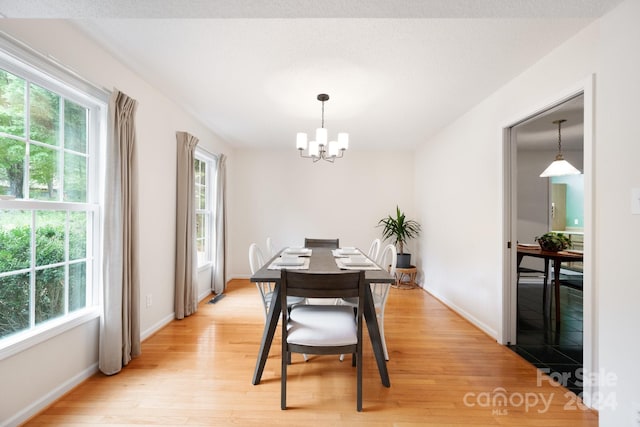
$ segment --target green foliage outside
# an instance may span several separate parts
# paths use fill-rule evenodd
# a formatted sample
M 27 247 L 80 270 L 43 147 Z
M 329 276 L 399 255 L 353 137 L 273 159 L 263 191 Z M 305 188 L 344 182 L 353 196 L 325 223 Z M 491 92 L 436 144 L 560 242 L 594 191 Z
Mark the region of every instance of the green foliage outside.
M 15 272 L 29 268 L 32 254 L 31 237 L 30 212 L 0 211 L 0 273 Z M 30 283 L 31 273 L 28 271 L 0 277 L 0 338 L 30 328 Z M 65 266 L 43 268 L 35 272 L 35 290 L 34 319 L 35 325 L 65 314 Z M 41 267 L 65 261 L 65 212 L 51 211 L 36 212 L 35 253 L 36 266 Z M 83 261 L 69 265 L 69 312 L 86 306 L 86 263 Z M 69 259 L 82 259 L 86 257 L 86 214 L 82 212 L 73 212 L 69 222 Z
M 61 97 L 57 94 L 20 78 L 0 68 L 0 131 L 17 138 L 0 137 L 0 194 L 12 195 L 19 199 L 24 198 L 24 184 L 25 168 L 27 168 L 30 199 L 47 200 L 59 200 L 61 174 L 64 174 L 64 189 L 63 200 L 67 201 L 82 202 L 86 201 L 87 145 L 87 109 Z M 29 144 L 29 165 L 25 161 L 26 146 L 24 138 L 38 143 Z M 64 170 L 59 171 L 60 155 L 64 155 Z M 26 113 L 29 117 L 29 126 L 28 133 L 25 126 Z M 29 96 L 28 104 L 24 101 L 27 92 Z M 63 105 L 63 115 L 61 116 L 60 105 Z
M 45 200 L 75 202 L 87 202 L 87 143 L 88 109 L 39 86 L 0 68 L 0 141 L 0 195 L 24 199 L 27 193 L 30 200 Z M 65 314 L 67 302 L 69 312 L 86 306 L 86 263 L 87 217 L 85 212 L 69 212 L 69 235 L 65 237 L 66 211 L 35 211 L 35 232 L 32 233 L 32 210 L 0 210 L 0 274 L 6 274 L 0 277 L 0 339 L 4 337 Z M 68 259 L 74 263 L 52 266 L 66 261 L 65 247 L 68 243 Z M 36 271 L 30 271 L 33 253 Z M 65 279 L 69 285 L 65 296 Z

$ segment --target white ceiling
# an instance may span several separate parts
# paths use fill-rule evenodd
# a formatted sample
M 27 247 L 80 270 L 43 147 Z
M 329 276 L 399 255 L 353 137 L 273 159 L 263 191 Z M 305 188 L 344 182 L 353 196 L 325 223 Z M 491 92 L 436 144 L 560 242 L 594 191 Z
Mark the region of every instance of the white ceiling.
M 320 125 L 321 107 L 316 94 L 327 93 L 332 97 L 325 105 L 325 124 L 331 137 L 339 131 L 350 132 L 350 149 L 412 149 L 451 122 L 615 5 L 621 0 L 417 0 L 401 1 L 379 0 L 300 0 L 197 0 L 187 1 L 153 0 L 0 0 L 0 13 L 7 17 L 68 18 L 145 79 L 191 112 L 223 139 L 235 147 L 294 147 L 296 131 L 311 132 Z
M 584 147 L 584 95 L 579 95 L 535 116 L 515 127 L 518 150 L 531 151 L 544 151 L 557 152 L 558 146 L 558 125 L 552 122 L 558 120 L 566 120 L 561 125 L 561 143 L 563 152 L 574 151 L 583 151 Z

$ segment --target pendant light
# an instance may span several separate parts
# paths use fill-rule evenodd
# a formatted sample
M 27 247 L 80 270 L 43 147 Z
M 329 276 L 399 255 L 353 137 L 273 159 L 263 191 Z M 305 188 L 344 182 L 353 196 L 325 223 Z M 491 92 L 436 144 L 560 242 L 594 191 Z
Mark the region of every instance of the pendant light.
M 582 173 L 568 162 L 564 158 L 562 154 L 561 143 L 561 124 L 567 120 L 562 119 L 551 122 L 558 125 L 558 153 L 555 159 L 540 175 L 540 177 L 548 177 L 557 176 L 574 175 Z
M 324 103 L 329 100 L 329 94 L 318 94 L 317 99 L 322 102 L 322 115 L 321 128 L 316 129 L 315 140 L 308 141 L 307 134 L 301 132 L 297 134 L 296 142 L 296 146 L 301 157 L 306 158 L 311 158 L 314 163 L 321 159 L 329 162 L 333 162 L 338 158 L 342 158 L 344 153 L 348 148 L 348 140 L 349 138 L 347 133 L 338 133 L 337 137 L 337 141 L 328 141 L 328 134 L 327 130 L 324 126 Z M 304 155 L 304 150 L 308 150 L 308 154 Z

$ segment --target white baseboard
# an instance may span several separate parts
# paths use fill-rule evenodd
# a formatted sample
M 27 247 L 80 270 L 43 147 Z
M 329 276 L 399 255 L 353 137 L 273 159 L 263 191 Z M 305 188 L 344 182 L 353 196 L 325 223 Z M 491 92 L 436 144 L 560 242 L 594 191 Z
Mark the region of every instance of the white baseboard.
M 205 299 L 209 297 L 213 294 L 213 291 L 211 290 L 207 290 L 203 292 L 201 292 L 198 296 L 198 301 L 200 302 Z
M 141 342 L 155 333 L 174 320 L 175 316 L 174 311 L 144 331 L 141 332 Z
M 422 288 L 429 293 L 445 305 L 460 315 L 468 321 L 491 337 L 497 340 L 498 335 L 496 331 L 483 322 L 479 320 L 466 311 L 431 289 L 422 285 Z
M 93 375 L 98 371 L 98 363 L 95 363 L 83 371 L 68 380 L 20 411 L 8 420 L 2 421 L 0 423 L 0 427 L 16 427 L 23 423 L 40 412 L 72 389 Z

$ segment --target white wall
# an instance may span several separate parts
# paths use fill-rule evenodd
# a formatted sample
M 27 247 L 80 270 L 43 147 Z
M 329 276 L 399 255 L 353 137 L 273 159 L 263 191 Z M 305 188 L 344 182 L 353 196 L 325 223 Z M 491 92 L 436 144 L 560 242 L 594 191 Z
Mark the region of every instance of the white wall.
M 136 113 L 139 163 L 140 253 L 141 303 L 141 328 L 143 335 L 147 335 L 173 318 L 174 282 L 176 137 L 175 131 L 187 131 L 200 138 L 200 144 L 211 151 L 229 154 L 229 149 L 216 136 L 158 91 L 64 21 L 42 20 L 4 20 L 0 21 L 0 29 L 45 54 L 50 55 L 99 87 L 119 89 L 140 102 Z M 97 342 L 98 321 L 94 320 L 48 341 L 0 362 L 0 426 L 4 422 L 15 423 L 95 371 L 97 360 Z M 145 297 L 152 294 L 153 305 L 145 308 Z
M 640 312 L 635 306 L 640 299 L 640 271 L 636 266 L 640 253 L 637 237 L 640 233 L 640 216 L 630 214 L 630 188 L 640 186 L 640 146 L 636 124 L 640 115 L 640 86 L 637 81 L 640 74 L 640 1 L 626 0 L 616 9 L 561 46 L 434 137 L 425 142 L 416 155 L 416 207 L 426 231 L 420 241 L 426 288 L 495 337 L 501 322 L 502 253 L 502 140 L 501 127 L 551 102 L 591 74 L 595 74 L 594 203 L 594 284 L 596 296 L 594 318 L 584 320 L 595 324 L 594 346 L 600 370 L 618 376 L 610 385 L 600 383 L 600 390 L 605 397 L 615 397 L 616 408 L 603 402 L 600 409 L 600 426 L 634 425 L 633 410 L 640 411 L 640 372 L 637 367 L 640 344 L 636 338 Z M 442 226 L 454 223 L 455 227 Z
M 332 164 L 321 162 L 314 164 L 308 159 L 300 159 L 294 146 L 293 133 L 291 150 L 244 150 L 236 152 L 234 167 L 234 184 L 230 191 L 234 194 L 233 213 L 230 217 L 230 252 L 233 258 L 230 262 L 230 275 L 236 277 L 249 277 L 248 247 L 254 241 L 265 250 L 266 237 L 271 237 L 277 247 L 304 245 L 304 237 L 339 238 L 342 246 L 356 246 L 367 251 L 372 240 L 381 236 L 381 229 L 376 227 L 379 219 L 395 212 L 396 204 L 410 217 L 414 218 L 413 154 L 408 152 L 366 151 L 357 148 L 358 141 L 351 141 L 352 148 L 346 152 L 345 157 Z
M 600 312 L 598 327 L 600 369 L 617 375 L 617 380 L 602 389 L 605 395 L 614 393 L 619 406 L 614 410 L 608 409 L 600 412 L 601 426 L 637 425 L 637 416 L 632 413 L 640 413 L 640 370 L 637 365 L 640 358 L 640 344 L 638 329 L 640 322 L 640 270 L 637 265 L 640 258 L 640 215 L 630 215 L 630 188 L 640 188 L 640 139 L 638 131 L 638 121 L 640 117 L 640 28 L 640 1 L 628 0 L 601 21 L 601 53 L 600 72 L 597 77 L 596 142 L 595 166 L 596 172 L 595 194 L 596 240 L 595 244 L 597 290 Z
M 564 44 L 425 143 L 418 151 L 415 160 L 416 166 L 416 207 L 426 231 L 420 240 L 422 260 L 425 266 L 426 288 L 493 336 L 497 336 L 501 320 L 502 228 L 502 127 L 526 116 L 537 108 L 556 100 L 559 93 L 583 80 L 595 70 L 598 40 L 598 26 L 592 25 Z

